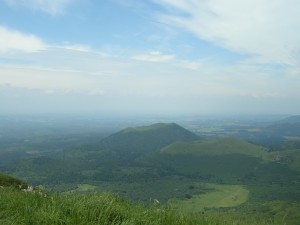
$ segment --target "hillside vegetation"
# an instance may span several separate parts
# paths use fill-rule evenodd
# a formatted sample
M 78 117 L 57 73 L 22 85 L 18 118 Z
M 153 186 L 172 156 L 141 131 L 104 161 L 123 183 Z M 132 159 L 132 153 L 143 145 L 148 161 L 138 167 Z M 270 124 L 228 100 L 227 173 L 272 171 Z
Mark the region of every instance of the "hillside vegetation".
M 122 151 L 139 152 L 146 152 L 158 150 L 163 147 L 172 143 L 176 141 L 192 141 L 200 139 L 198 136 L 182 127 L 174 123 L 158 123 L 149 126 L 135 127 L 128 128 L 120 131 L 106 138 L 101 141 L 101 145 L 106 147 L 112 150 Z
M 272 152 L 266 156 L 270 160 L 276 161 L 280 163 L 288 165 L 289 167 L 290 168 L 295 171 L 300 172 L 300 150 L 288 150 L 284 151 L 280 151 Z
M 43 185 L 49 192 L 60 192 L 60 195 L 51 195 L 38 191 L 39 195 L 43 195 L 45 202 L 39 207 L 39 200 L 34 197 L 28 197 L 27 209 L 17 209 L 28 211 L 43 210 L 40 214 L 46 217 L 57 216 L 52 224 L 209 224 L 273 224 L 279 224 L 296 225 L 300 221 L 299 214 L 300 185 L 299 180 L 299 152 L 295 137 L 289 139 L 284 146 L 289 146 L 293 148 L 280 151 L 271 151 L 264 147 L 259 145 L 233 138 L 218 138 L 211 140 L 201 140 L 198 136 L 174 123 L 166 124 L 159 123 L 144 127 L 128 128 L 113 134 L 95 144 L 79 146 L 50 154 L 31 156 L 12 167 L 15 175 L 29 181 L 35 185 Z M 102 202 L 103 192 L 112 192 L 122 197 L 151 206 L 150 208 L 122 199 L 117 201 L 121 206 L 109 203 L 121 198 L 111 195 L 106 198 L 108 202 Z M 76 207 L 93 211 L 83 220 L 73 221 L 73 212 L 80 211 Z M 115 219 L 103 220 L 98 215 L 100 211 L 120 209 L 122 212 L 112 212 L 113 216 L 106 216 Z M 89 206 L 97 204 L 92 201 L 101 198 L 95 202 L 112 208 L 107 209 L 94 207 L 98 214 L 92 214 L 94 209 Z M 17 210 L 11 214 L 13 207 L 8 209 L 3 206 L 3 212 L 19 219 Z M 23 196 L 32 196 L 36 193 L 11 192 L 22 201 Z M 20 218 L 19 222 L 8 222 L 5 224 L 18 224 L 30 218 Z M 155 198 L 160 202 L 159 206 L 152 206 Z M 178 217 L 178 213 L 189 213 Z M 167 220 L 165 220 L 166 215 L 172 215 Z M 49 209 L 53 209 L 48 216 Z M 31 200 L 32 207 L 28 205 Z M 284 213 L 280 212 L 284 208 Z
M 118 224 L 169 225 L 193 225 L 228 224 L 235 225 L 233 224 L 247 225 L 251 220 L 251 224 L 258 224 L 253 217 L 244 221 L 234 219 L 229 216 L 225 217 L 221 215 L 205 215 L 200 216 L 188 214 L 180 214 L 168 207 L 159 207 L 157 200 L 154 200 L 152 205 L 146 207 L 140 204 L 129 201 L 112 194 L 106 193 L 93 193 L 81 195 L 75 193 L 71 194 L 49 194 L 38 189 L 22 191 L 18 188 L 14 188 L 16 184 L 27 184 L 25 182 L 10 176 L 0 173 L 0 183 L 6 186 L 1 186 L 0 191 L 0 197 L 1 201 L 0 208 L 0 224 L 6 225 L 10 224 L 27 225 L 59 225 L 63 224 L 68 225 L 76 225 L 97 224 L 101 225 L 105 224 L 109 225 Z
M 202 155 L 209 155 L 213 156 L 218 155 L 239 154 L 252 156 L 254 157 L 261 158 L 266 155 L 267 149 L 261 146 L 257 145 L 241 140 L 230 138 L 223 138 L 225 139 L 209 140 L 198 141 L 190 142 L 177 142 L 161 149 L 161 153 L 165 153 L 173 155 L 181 154 Z
M 45 193 L 37 191 L 29 192 L 23 192 L 10 188 L 0 188 L 0 195 L 1 202 L 0 207 L 0 224 L 7 225 L 13 224 L 24 225 L 85 225 L 89 224 L 98 225 L 114 225 L 118 224 L 127 225 L 218 225 L 275 225 L 283 224 L 250 215 L 251 214 L 237 217 L 235 214 L 225 214 L 219 213 L 199 215 L 193 214 L 178 214 L 178 212 L 169 208 L 152 205 L 146 207 L 139 204 L 128 201 L 111 194 L 105 193 L 97 193 L 80 195 L 76 194 L 61 195 L 55 194 L 49 195 Z
M 155 123 L 157 124 L 148 125 L 150 126 L 145 126 L 133 127 L 127 128 L 121 131 L 121 132 L 125 133 L 134 132 L 144 132 L 156 130 L 164 128 L 167 128 L 169 126 L 173 126 L 176 124 L 160 123 Z
M 1 184 L 5 184 L 7 186 L 1 186 L 0 191 L 0 197 L 1 201 L 0 208 L 0 224 L 7 225 L 17 224 L 20 225 L 83 225 L 91 224 L 96 225 L 113 225 L 120 224 L 124 225 L 128 224 L 133 225 L 283 225 L 282 215 L 277 217 L 274 221 L 262 214 L 250 215 L 252 214 L 229 212 L 209 212 L 198 214 L 184 213 L 180 213 L 167 205 L 162 207 L 155 198 L 152 203 L 147 206 L 121 198 L 116 195 L 104 192 L 80 194 L 76 193 L 64 194 L 52 194 L 36 189 L 21 190 L 15 187 L 16 182 L 27 183 L 10 176 L 1 173 L 0 180 Z M 232 192 L 232 190 L 241 187 L 228 186 L 226 192 Z M 277 210 L 284 205 L 278 203 L 277 205 L 271 205 Z M 210 184 L 209 188 L 217 186 Z M 224 204 L 229 204 L 225 198 Z M 186 205 L 182 203 L 181 207 Z M 284 207 L 288 208 L 289 204 Z
M 27 183 L 23 181 L 13 177 L 0 172 L 0 187 L 11 187 L 21 189 L 25 189 L 29 186 L 28 185 Z

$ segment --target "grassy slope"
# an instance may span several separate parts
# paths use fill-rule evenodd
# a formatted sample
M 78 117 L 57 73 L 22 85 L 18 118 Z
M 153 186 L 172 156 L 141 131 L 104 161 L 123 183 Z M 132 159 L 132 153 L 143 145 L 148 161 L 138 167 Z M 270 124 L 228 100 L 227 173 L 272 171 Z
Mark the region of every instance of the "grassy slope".
M 28 186 L 29 185 L 25 182 L 16 178 L 10 176 L 2 173 L 0 171 L 0 186 L 3 187 L 12 187 L 20 189 L 26 189 Z
M 268 152 L 267 148 L 241 140 L 232 138 L 224 138 L 226 139 L 209 140 L 189 142 L 177 142 L 161 149 L 161 153 L 173 155 L 184 155 L 207 156 L 218 156 L 234 154 L 238 154 L 250 156 L 262 159 L 266 161 L 275 161 L 282 164 L 288 164 L 289 168 L 295 171 L 300 172 L 300 150 L 295 148 L 295 146 L 290 146 L 286 145 L 284 149 L 290 149 L 292 150 L 278 151 Z
M 283 219 L 286 223 L 287 224 L 291 224 L 291 225 L 295 224 L 299 224 L 300 218 L 300 205 L 295 203 L 280 201 L 276 201 L 278 202 L 272 202 L 267 204 L 267 206 L 271 208 L 272 212 L 274 215 L 275 220 L 280 221 L 280 220 L 283 221 Z
M 277 159 L 278 162 L 283 164 L 287 164 L 289 167 L 290 168 L 295 171 L 300 172 L 300 150 L 286 150 L 284 151 L 277 151 L 271 152 L 267 155 L 266 159 L 270 160 L 274 160 L 273 161 Z
M 178 214 L 178 212 L 170 208 L 160 207 L 156 205 L 145 207 L 139 204 L 128 201 L 111 194 L 105 193 L 100 193 L 80 194 L 74 193 L 61 195 L 57 194 L 50 194 L 37 190 L 24 192 L 15 187 L 16 181 L 28 185 L 24 182 L 1 173 L 0 180 L 6 186 L 1 186 L 0 191 L 0 197 L 1 201 L 0 208 L 0 224 L 7 225 L 17 224 L 20 225 L 62 225 L 105 224 L 124 224 L 157 225 L 161 224 L 168 225 L 197 225 L 228 225 L 245 225 L 284 224 L 275 222 L 260 216 L 242 213 L 223 213 L 209 212 L 204 215 L 188 214 Z M 220 201 L 229 204 L 223 193 L 241 192 L 232 186 L 224 189 L 225 185 L 221 188 L 212 184 L 206 188 L 220 189 L 215 192 L 220 192 L 224 198 Z M 86 185 L 79 188 L 86 188 Z
M 217 155 L 240 154 L 247 155 L 259 158 L 263 158 L 267 153 L 266 148 L 240 140 L 231 138 L 225 138 L 227 139 L 207 140 L 203 141 L 185 142 L 177 142 L 166 147 L 161 149 L 161 152 L 173 155 L 183 154 L 202 155 L 210 155 L 214 156 Z
M 10 188 L 0 188 L 0 197 L 1 201 L 0 208 L 0 224 L 6 225 L 10 224 L 27 225 L 58 225 L 62 224 L 69 225 L 107 224 L 150 225 L 197 225 L 238 225 L 246 225 L 283 224 L 281 223 L 275 223 L 256 217 L 249 215 L 241 215 L 235 218 L 229 214 L 207 214 L 201 215 L 181 214 L 168 208 L 160 208 L 156 206 L 145 207 L 125 200 L 107 193 L 90 194 L 80 195 L 76 194 L 62 195 L 50 195 L 40 192 L 23 192 Z
M 240 185 L 225 185 L 211 184 L 208 183 L 204 184 L 200 184 L 206 188 L 207 188 L 212 190 L 204 194 L 194 195 L 189 199 L 179 200 L 171 200 L 170 203 L 181 211 L 194 212 L 200 212 L 204 210 L 204 208 L 209 208 L 232 207 L 237 206 L 247 201 L 249 193 L 247 189 Z
M 291 168 L 299 172 L 300 172 L 300 151 L 295 151 L 291 152 L 291 158 L 292 160 L 290 164 L 290 168 Z

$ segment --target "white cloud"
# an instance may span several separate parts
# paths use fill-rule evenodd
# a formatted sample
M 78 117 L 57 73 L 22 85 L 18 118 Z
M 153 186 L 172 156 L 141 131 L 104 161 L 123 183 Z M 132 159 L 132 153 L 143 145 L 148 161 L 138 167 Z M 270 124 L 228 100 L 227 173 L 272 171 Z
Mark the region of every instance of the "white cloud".
M 60 46 L 56 46 L 59 48 L 63 48 L 67 50 L 75 51 L 84 52 L 90 52 L 93 50 L 89 47 L 91 46 L 85 45 L 81 45 L 77 44 L 73 45 L 72 44 L 68 44 L 66 45 Z
M 45 91 L 47 93 L 51 93 L 62 92 L 66 93 L 71 92 L 75 93 L 79 92 L 88 93 L 104 93 L 101 87 L 102 80 L 94 77 L 89 76 L 85 76 L 81 71 L 57 69 L 58 70 L 31 66 L 25 66 L 21 67 L 13 66 L 0 66 L 0 70 L 1 74 L 3 74 L 0 78 L 0 85 L 9 85 L 13 87 L 41 90 Z
M 72 1 L 73 0 L 5 0 L 7 4 L 13 7 L 21 6 L 24 7 L 34 10 L 42 11 L 50 14 L 53 15 L 63 14 L 64 13 L 66 8 Z
M 45 43 L 37 37 L 31 34 L 24 34 L 17 31 L 11 30 L 4 27 L 0 26 L 0 52 L 4 52 L 4 53 L 17 50 L 27 52 L 37 52 L 43 50 L 45 50 L 47 47 Z
M 74 108 L 79 108 L 92 98 L 91 109 L 96 105 L 106 108 L 113 105 L 119 110 L 126 107 L 132 110 L 144 108 L 160 111 L 162 107 L 169 111 L 172 106 L 174 110 L 210 110 L 215 107 L 220 111 L 223 107 L 238 111 L 240 107 L 245 109 L 270 110 L 262 104 L 265 103 L 275 101 L 277 106 L 284 103 L 288 107 L 297 108 L 294 103 L 289 105 L 284 102 L 292 97 L 295 99 L 300 96 L 299 87 L 299 77 L 293 75 L 287 79 L 281 75 L 289 72 L 287 68 L 275 80 L 273 70 L 271 74 L 263 68 L 251 65 L 237 65 L 223 66 L 210 64 L 206 62 L 181 61 L 177 59 L 164 63 L 147 63 L 137 60 L 105 56 L 89 51 L 75 51 L 60 47 L 51 47 L 46 51 L 42 51 L 35 54 L 22 53 L 17 55 L 23 57 L 30 57 L 31 64 L 12 64 L 8 65 L 0 64 L 0 88 L 8 86 L 12 92 L 20 88 L 32 92 L 47 94 L 40 100 L 45 99 L 45 105 L 50 97 L 54 103 L 58 99 L 66 99 L 74 101 Z M 261 103 L 257 106 L 256 102 Z
M 296 0 L 275 0 L 271 1 L 267 0 L 205 0 L 201 1 L 195 0 L 154 0 L 156 3 L 160 4 L 166 8 L 166 12 L 160 16 L 162 22 L 175 26 L 179 26 L 193 33 L 202 39 L 207 40 L 223 48 L 242 53 L 249 54 L 256 58 L 255 62 L 284 64 L 288 66 L 299 66 L 300 50 L 299 39 L 300 41 L 300 1 Z
M 159 51 L 147 52 L 131 58 L 120 57 L 115 55 L 103 54 L 85 45 L 65 43 L 61 45 L 47 45 L 35 36 L 27 35 L 0 27 L 0 57 L 12 60 L 10 64 L 0 63 L 0 87 L 8 85 L 10 90 L 21 89 L 44 93 L 48 97 L 59 98 L 69 96 L 68 98 L 80 101 L 80 96 L 84 96 L 88 99 L 107 99 L 107 102 L 103 102 L 103 106 L 113 104 L 136 109 L 150 106 L 158 110 L 167 105 L 171 107 L 183 109 L 198 107 L 209 108 L 212 103 L 220 108 L 225 107 L 246 107 L 248 100 L 267 102 L 276 99 L 276 103 L 282 103 L 290 98 L 300 97 L 299 85 L 300 81 L 299 70 L 294 67 L 283 67 L 282 71 L 278 71 L 271 66 L 267 68 L 249 64 L 221 65 L 213 64 L 209 61 L 198 61 L 178 60 L 175 55 L 165 54 Z M 76 104 L 76 108 L 85 103 L 81 98 L 81 103 Z M 239 99 L 239 104 L 235 105 L 235 99 Z M 295 104 L 290 104 L 291 108 L 296 108 Z M 19 51 L 8 54 L 12 50 Z M 22 63 L 23 59 L 27 63 Z M 130 102 L 130 107 L 126 104 Z
M 151 52 L 144 54 L 137 55 L 133 57 L 133 59 L 141 61 L 152 62 L 167 62 L 172 60 L 175 59 L 175 55 L 169 55 L 160 53 L 162 52 L 156 51 L 151 51 Z
M 0 65 L 0 85 L 8 84 L 14 87 L 43 90 L 49 92 L 85 93 L 89 95 L 98 95 L 121 96 L 125 98 L 129 96 L 152 97 L 163 97 L 171 99 L 186 97 L 210 99 L 220 97 L 236 97 L 251 96 L 255 98 L 289 96 L 300 96 L 298 85 L 299 83 L 299 77 L 293 76 L 286 80 L 282 75 L 288 71 L 284 71 L 278 76 L 283 78 L 274 79 L 269 72 L 254 66 L 246 65 L 219 66 L 202 62 L 183 61 L 177 60 L 165 63 L 144 63 L 143 61 L 118 59 L 89 52 L 72 51 L 62 48 L 53 48 L 36 54 L 30 54 L 33 65 Z

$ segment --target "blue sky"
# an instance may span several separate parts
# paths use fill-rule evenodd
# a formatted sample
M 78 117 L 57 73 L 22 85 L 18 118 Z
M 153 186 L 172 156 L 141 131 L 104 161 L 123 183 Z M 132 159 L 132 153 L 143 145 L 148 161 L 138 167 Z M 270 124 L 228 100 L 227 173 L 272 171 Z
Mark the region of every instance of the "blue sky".
M 285 113 L 290 114 L 300 114 L 300 26 L 300 2 L 296 0 L 169 0 L 102 0 L 0 0 L 0 113 L 68 113 L 77 112 L 129 114 L 223 114 L 265 114 Z

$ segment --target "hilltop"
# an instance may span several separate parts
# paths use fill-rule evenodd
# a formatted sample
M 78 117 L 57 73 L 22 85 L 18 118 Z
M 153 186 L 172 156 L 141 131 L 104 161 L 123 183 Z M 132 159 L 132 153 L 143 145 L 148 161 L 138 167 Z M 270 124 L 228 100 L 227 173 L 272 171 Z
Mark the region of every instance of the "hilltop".
M 101 145 L 103 145 L 107 148 L 117 150 L 124 151 L 128 150 L 132 152 L 133 151 L 147 152 L 148 151 L 158 150 L 161 148 L 177 141 L 192 141 L 197 140 L 200 138 L 193 133 L 175 123 L 157 123 L 148 126 L 144 126 L 127 128 L 109 136 L 101 141 Z

